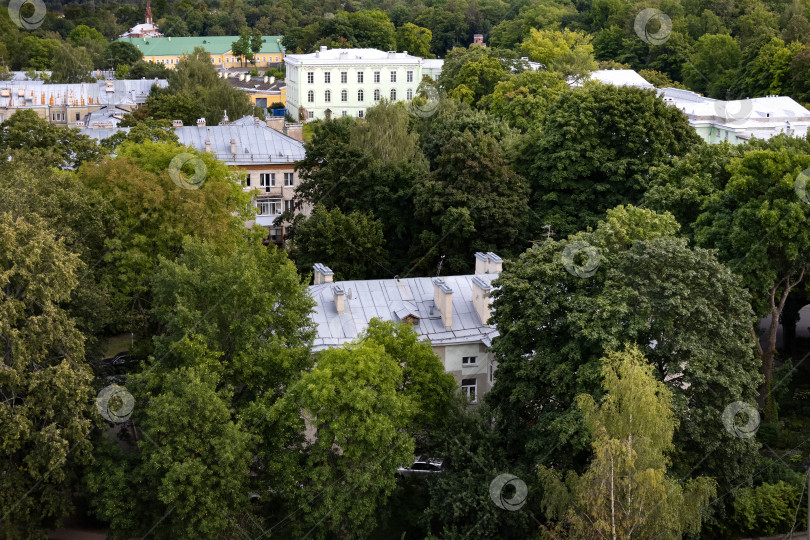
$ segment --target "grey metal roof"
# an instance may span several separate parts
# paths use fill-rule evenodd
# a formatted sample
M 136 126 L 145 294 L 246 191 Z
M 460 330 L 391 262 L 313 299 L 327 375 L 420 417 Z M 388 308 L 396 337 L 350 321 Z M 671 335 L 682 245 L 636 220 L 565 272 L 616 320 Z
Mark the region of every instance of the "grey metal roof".
M 375 317 L 385 321 L 400 321 L 409 314 L 419 318 L 419 323 L 413 327 L 421 337 L 435 345 L 471 343 L 483 343 L 488 346 L 498 333 L 494 325 L 483 324 L 472 304 L 473 278 L 489 286 L 500 274 L 478 274 L 476 275 L 446 276 L 442 278 L 447 287 L 452 288 L 452 325 L 449 329 L 444 326 L 438 309 L 433 302 L 434 285 L 433 278 L 425 277 L 413 278 L 336 282 L 310 286 L 309 291 L 316 303 L 313 319 L 317 325 L 317 334 L 314 344 L 314 351 L 337 346 L 353 339 L 368 326 L 369 321 Z M 332 288 L 338 284 L 344 291 L 344 313 L 337 314 Z
M 305 157 L 304 144 L 262 124 L 253 124 L 245 125 L 240 123 L 221 126 L 187 126 L 174 128 L 180 143 L 202 151 L 206 150 L 206 141 L 210 141 L 211 151 L 214 156 L 229 165 L 237 165 L 277 163 L 292 163 Z M 236 144 L 236 153 L 232 153 L 230 142 L 233 138 Z
M 293 163 L 305 157 L 304 144 L 262 124 L 254 124 L 251 116 L 227 125 L 219 126 L 186 126 L 174 128 L 180 143 L 202 152 L 206 151 L 206 141 L 210 141 L 212 155 L 229 165 L 272 164 Z M 80 132 L 98 140 L 107 138 L 119 131 L 125 131 L 129 128 L 93 129 L 91 125 Z M 231 153 L 231 138 L 236 141 L 236 154 Z
M 41 81 L 0 81 L 0 105 L 9 107 L 34 108 L 53 105 L 81 106 L 90 105 L 119 105 L 134 106 L 144 103 L 154 85 L 164 88 L 169 85 L 166 79 L 132 79 L 130 80 L 105 80 L 88 83 L 62 84 L 45 84 Z

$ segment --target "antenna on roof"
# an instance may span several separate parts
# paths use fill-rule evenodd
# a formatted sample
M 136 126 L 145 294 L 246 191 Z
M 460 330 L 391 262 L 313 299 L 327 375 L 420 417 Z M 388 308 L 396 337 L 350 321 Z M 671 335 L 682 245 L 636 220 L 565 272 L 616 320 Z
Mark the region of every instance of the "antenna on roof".
M 444 259 L 445 259 L 445 255 L 442 255 L 438 264 L 437 268 L 437 272 L 436 276 L 438 277 L 440 274 Z
M 555 234 L 551 227 L 551 226 L 552 225 L 546 224 L 541 228 L 546 229 L 546 236 L 547 240 L 554 236 Z

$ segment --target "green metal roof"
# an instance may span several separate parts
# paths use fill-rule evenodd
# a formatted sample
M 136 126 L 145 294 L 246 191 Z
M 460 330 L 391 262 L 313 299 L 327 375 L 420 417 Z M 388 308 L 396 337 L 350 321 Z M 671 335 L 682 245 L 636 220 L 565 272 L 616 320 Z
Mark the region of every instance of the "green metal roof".
M 224 54 L 231 50 L 233 43 L 238 40 L 240 36 L 202 36 L 200 37 L 173 37 L 121 38 L 117 40 L 131 43 L 135 46 L 146 56 L 177 56 L 191 53 L 195 47 L 200 46 L 211 54 Z M 263 36 L 263 42 L 262 47 L 258 54 L 277 54 L 282 52 L 280 43 L 283 36 Z

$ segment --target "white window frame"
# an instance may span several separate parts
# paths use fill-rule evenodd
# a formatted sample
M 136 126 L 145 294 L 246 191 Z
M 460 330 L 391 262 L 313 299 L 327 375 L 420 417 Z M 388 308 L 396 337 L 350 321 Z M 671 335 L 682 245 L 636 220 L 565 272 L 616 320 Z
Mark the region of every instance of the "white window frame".
M 325 90 L 324 95 L 324 100 L 326 103 L 330 103 L 331 101 L 331 91 L 329 90 Z
M 477 389 L 477 379 L 473 378 L 471 379 L 462 379 L 461 387 L 462 391 L 469 400 L 470 398 L 470 403 L 477 403 L 478 394 Z
M 310 84 L 314 84 L 314 73 L 313 71 L 309 71 L 308 73 L 307 71 L 307 82 Z
M 477 356 L 466 356 L 462 357 L 462 366 L 476 366 L 477 364 Z
M 308 103 L 314 103 L 314 92 L 313 90 L 309 90 L 307 94 L 307 97 Z
M 408 70 L 406 74 L 406 82 L 413 82 L 414 74 L 415 73 L 411 70 Z
M 397 81 L 397 72 L 395 71 L 390 71 L 390 82 L 392 83 L 396 83 Z
M 373 79 L 374 83 L 380 83 L 381 73 L 380 71 L 375 71 L 373 75 Z
M 284 208 L 284 212 L 293 211 L 294 211 L 294 201 L 290 199 L 291 200 L 284 200 L 283 203 Z
M 285 172 L 284 175 L 284 186 L 286 187 L 290 187 L 294 186 L 294 173 L 290 172 L 290 173 Z
M 275 187 L 275 173 L 260 173 L 260 187 Z
M 341 84 L 347 84 L 348 80 L 348 72 L 346 71 L 342 71 L 341 73 L 340 71 Z
M 408 88 L 406 92 L 406 100 L 410 101 L 411 100 L 413 99 L 413 90 L 410 88 Z
M 359 89 L 357 94 L 357 98 L 358 102 L 363 102 L 364 100 L 364 91 L 361 89 Z
M 358 112 L 358 118 L 363 119 L 364 117 L 364 110 L 362 109 L 361 108 Z
M 379 89 L 375 89 L 374 91 L 373 98 L 374 102 L 379 102 L 381 98 L 381 94 Z
M 281 214 L 282 198 L 266 198 L 257 200 L 257 215 L 264 216 L 279 215 Z
M 348 102 L 348 93 L 345 89 L 341 91 L 341 102 Z
M 357 83 L 362 84 L 364 81 L 364 72 L 362 71 L 358 71 L 357 74 Z
M 397 96 L 396 89 L 391 89 L 389 94 L 390 98 L 391 101 L 395 101 L 397 100 Z
M 324 72 L 324 83 L 326 84 L 330 84 L 331 82 L 331 72 Z

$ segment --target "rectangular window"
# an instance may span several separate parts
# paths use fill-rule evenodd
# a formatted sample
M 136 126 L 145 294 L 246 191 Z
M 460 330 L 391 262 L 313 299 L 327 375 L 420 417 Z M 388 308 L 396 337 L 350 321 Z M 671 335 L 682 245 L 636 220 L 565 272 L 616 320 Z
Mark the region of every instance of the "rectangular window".
M 324 83 L 328 84 L 331 83 L 331 73 L 329 72 L 325 72 L 324 75 Z
M 284 211 L 287 212 L 292 212 L 294 209 L 293 200 L 285 200 L 284 203 Z
M 245 183 L 246 187 L 251 187 L 251 176 L 250 174 L 246 174 Z
M 462 391 L 466 397 L 470 400 L 471 403 L 477 403 L 477 379 L 462 379 Z
M 257 214 L 262 216 L 273 215 L 277 215 L 281 214 L 281 199 L 261 199 L 257 201 Z
M 347 115 L 347 110 L 342 110 L 342 114 L 341 115 L 342 117 L 346 117 Z
M 294 173 L 284 173 L 284 186 L 293 186 L 294 184 Z
M 494 383 L 494 368 L 492 364 L 490 364 L 489 367 L 489 381 L 491 384 Z
M 379 83 L 380 81 L 380 73 L 382 72 L 376 71 L 375 71 L 373 75 L 374 83 Z
M 364 117 L 364 112 L 362 109 L 358 111 L 358 118 L 363 119 Z
M 412 71 L 407 71 L 406 80 L 406 82 L 413 82 L 414 72 Z
M 314 111 L 309 111 L 308 114 L 309 119 L 313 119 L 314 117 Z
M 395 71 L 391 71 L 390 74 L 390 82 L 395 83 L 397 82 L 397 74 Z
M 314 82 L 314 72 L 308 72 L 307 75 L 307 81 L 309 84 L 313 84 Z
M 462 358 L 462 364 L 463 366 L 476 365 L 477 361 L 477 357 L 473 356 L 466 356 Z
M 364 74 L 362 71 L 357 73 L 357 82 L 359 83 L 363 83 L 364 81 Z
M 275 173 L 260 173 L 260 187 L 275 187 Z
M 346 84 L 348 79 L 348 75 L 347 72 L 343 71 L 340 76 L 341 76 L 341 83 Z
M 80 119 L 80 115 L 81 114 L 77 113 L 75 115 L 75 121 L 77 121 L 77 123 Z

